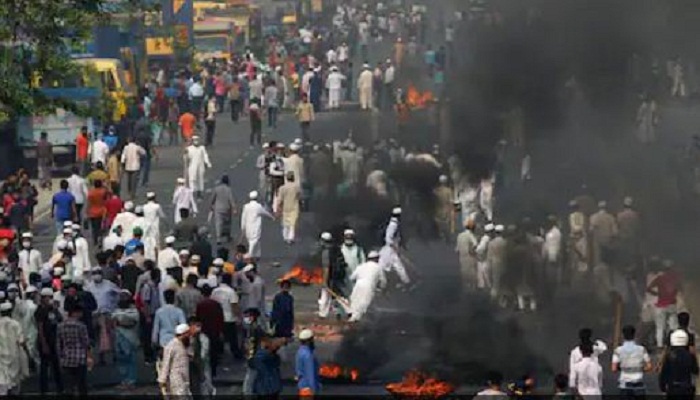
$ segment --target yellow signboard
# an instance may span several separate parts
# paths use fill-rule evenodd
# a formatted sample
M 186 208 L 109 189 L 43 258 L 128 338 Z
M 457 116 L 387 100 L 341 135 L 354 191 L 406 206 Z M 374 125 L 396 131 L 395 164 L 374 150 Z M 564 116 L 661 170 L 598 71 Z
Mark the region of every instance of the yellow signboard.
M 185 0 L 173 0 L 173 11 L 174 13 L 178 13 L 184 4 L 185 2 Z
M 166 56 L 174 54 L 173 47 L 173 42 L 172 38 L 146 38 L 146 51 L 147 55 L 152 56 Z

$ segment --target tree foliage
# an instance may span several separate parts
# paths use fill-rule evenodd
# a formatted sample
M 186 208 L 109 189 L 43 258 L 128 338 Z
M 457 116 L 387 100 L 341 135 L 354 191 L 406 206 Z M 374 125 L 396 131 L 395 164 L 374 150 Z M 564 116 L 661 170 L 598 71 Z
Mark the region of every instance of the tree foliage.
M 0 101 L 0 121 L 17 116 L 53 112 L 58 107 L 76 111 L 78 107 L 68 99 L 50 98 L 44 96 L 40 90 L 38 78 L 50 75 L 60 77 L 78 73 L 78 67 L 73 63 L 67 50 L 70 42 L 87 40 L 92 35 L 92 28 L 105 17 L 100 11 L 100 0 L 14 0 L 0 2 Z

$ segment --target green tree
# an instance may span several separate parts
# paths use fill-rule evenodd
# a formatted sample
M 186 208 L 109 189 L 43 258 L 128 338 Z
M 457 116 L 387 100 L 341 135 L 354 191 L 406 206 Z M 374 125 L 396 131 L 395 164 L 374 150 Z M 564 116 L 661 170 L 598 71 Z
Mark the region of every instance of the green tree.
M 13 0 L 0 2 L 0 99 L 0 121 L 22 115 L 53 112 L 58 106 L 79 113 L 79 107 L 68 99 L 49 98 L 40 91 L 40 78 L 50 76 L 60 78 L 77 74 L 79 67 L 72 62 L 68 50 L 70 43 L 89 39 L 94 25 L 101 23 L 106 16 L 100 11 L 100 0 Z

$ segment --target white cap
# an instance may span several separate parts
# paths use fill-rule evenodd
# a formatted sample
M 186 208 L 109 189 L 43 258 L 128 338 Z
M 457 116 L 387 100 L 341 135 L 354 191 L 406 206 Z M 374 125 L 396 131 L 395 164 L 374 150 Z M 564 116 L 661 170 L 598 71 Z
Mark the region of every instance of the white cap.
M 504 232 L 505 228 L 504 225 L 499 224 L 494 227 L 495 232 L 500 233 Z
M 296 138 L 293 142 L 293 144 L 300 145 L 304 144 L 303 143 L 303 140 L 300 138 Z
M 671 346 L 687 346 L 689 341 L 689 339 L 688 335 L 684 330 L 678 329 L 671 333 L 670 338 L 670 342 Z
M 147 198 L 150 199 L 157 197 L 155 196 L 157 195 L 153 192 L 148 192 L 146 195 Z
M 290 150 L 294 152 L 298 151 L 300 149 L 300 145 L 296 144 L 297 143 L 292 143 L 289 147 Z
M 73 231 L 78 231 L 82 228 L 81 227 L 79 224 L 75 223 L 74 223 L 71 228 L 72 228 Z
M 313 338 L 314 336 L 314 334 L 312 330 L 310 329 L 304 329 L 299 333 L 298 338 L 300 340 L 308 340 Z
M 191 256 L 190 261 L 193 262 L 200 262 L 201 260 L 201 259 L 200 255 L 196 254 L 195 254 Z
M 268 149 L 270 146 L 268 142 L 266 142 L 262 145 L 262 149 Z
M 92 274 L 93 273 L 102 273 L 102 268 L 100 266 L 96 266 L 91 269 Z
M 184 178 L 180 177 L 181 178 L 177 178 L 177 183 L 180 184 L 185 184 L 185 182 L 186 182 Z
M 372 252 L 371 250 L 367 256 L 368 259 L 372 259 L 379 258 L 380 256 L 379 252 L 372 250 Z
M 631 207 L 633 204 L 633 198 L 628 196 L 626 197 L 625 197 L 623 201 L 623 205 L 627 207 Z
M 0 304 L 0 311 L 8 311 L 12 310 L 12 304 L 9 302 L 4 302 Z
M 71 228 L 73 226 L 73 222 L 71 221 L 64 221 L 63 226 L 65 228 Z
M 181 249 L 183 250 L 180 250 L 178 254 L 181 256 L 185 255 L 189 256 L 190 254 L 189 250 L 185 249 Z
M 494 224 L 490 223 L 486 225 L 485 226 L 484 228 L 486 232 L 491 232 L 493 231 L 495 227 Z
M 280 142 L 279 141 L 276 145 L 276 148 L 280 149 L 284 149 L 285 148 L 285 144 Z
M 41 292 L 40 290 L 40 295 L 43 296 L 50 296 L 52 297 L 54 292 L 52 288 L 45 287 L 47 288 L 42 288 Z
M 394 209 L 393 207 L 392 214 L 396 215 L 400 215 L 402 213 L 402 209 L 399 207 L 395 207 Z
M 33 234 L 30 232 L 24 232 L 21 237 L 24 239 L 29 239 L 33 238 Z
M 73 233 L 73 229 L 71 228 L 64 228 L 62 232 L 64 234 L 71 234 Z M 60 243 L 59 241 L 59 245 L 60 247 Z
M 255 265 L 251 264 L 249 264 L 245 266 L 242 271 L 244 273 L 252 271 L 255 269 Z
M 366 69 L 370 69 L 370 65 L 366 63 L 364 65 L 363 63 L 363 68 Z
M 328 241 L 332 240 L 332 236 L 331 233 L 327 232 L 323 232 L 321 235 L 321 239 L 327 241 Z
M 134 203 L 132 201 L 128 201 L 124 203 L 124 209 L 128 211 L 130 211 L 134 209 Z
M 28 294 L 37 292 L 38 289 L 34 286 L 33 285 L 29 285 L 25 290 L 25 293 Z
M 251 191 L 249 194 L 249 199 L 252 200 L 256 200 L 258 197 L 258 192 L 256 191 Z
M 439 178 L 439 182 L 442 183 L 447 183 L 448 181 L 448 177 L 445 175 L 441 175 Z
M 602 209 L 607 207 L 607 202 L 605 201 L 599 201 L 598 203 L 598 207 Z
M 350 229 L 347 229 L 343 231 L 344 236 L 354 236 L 355 234 L 354 230 Z
M 224 264 L 224 260 L 221 258 L 217 258 L 213 261 L 213 265 L 218 266 L 223 266 Z
M 177 335 L 181 335 L 187 333 L 189 330 L 189 325 L 187 324 L 180 324 L 176 326 L 175 330 L 175 334 Z
M 135 213 L 137 214 L 141 214 L 145 211 L 143 211 L 143 207 L 139 205 L 140 206 L 135 207 Z
M 174 236 L 169 236 L 165 238 L 165 243 L 167 244 L 171 244 L 175 243 L 176 239 Z

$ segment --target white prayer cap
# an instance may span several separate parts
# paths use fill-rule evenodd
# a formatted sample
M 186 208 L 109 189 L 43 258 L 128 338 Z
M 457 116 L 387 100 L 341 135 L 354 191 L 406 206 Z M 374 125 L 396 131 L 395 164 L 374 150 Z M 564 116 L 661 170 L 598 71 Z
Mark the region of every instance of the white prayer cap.
M 321 235 L 321 239 L 327 241 L 328 241 L 332 240 L 332 236 L 331 233 L 327 232 L 323 232 Z
M 363 63 L 363 68 L 366 69 L 370 69 L 370 65 L 366 63 L 364 65 Z
M 279 149 L 283 149 L 285 148 L 285 144 L 284 143 L 278 142 L 276 146 Z
M 78 231 L 82 228 L 81 227 L 79 224 L 75 223 L 71 225 L 73 226 L 71 227 L 73 231 Z
M 299 150 L 300 150 L 300 145 L 296 144 L 297 143 L 292 143 L 289 147 L 291 151 L 295 152 Z
M 29 239 L 33 238 L 33 234 L 30 232 L 24 232 L 21 237 L 24 239 Z
M 43 296 L 47 296 L 52 297 L 54 292 L 52 288 L 45 287 L 47 288 L 42 288 L 41 292 L 40 290 L 40 295 Z
M 35 286 L 31 285 L 30 285 L 25 289 L 25 293 L 28 294 L 37 292 L 37 288 Z
M 380 257 L 380 253 L 374 250 L 372 251 L 370 251 L 367 257 L 369 259 L 376 259 Z
M 139 205 L 140 206 L 135 207 L 135 213 L 138 214 L 143 214 L 144 210 L 143 212 L 143 207 Z
M 124 208 L 126 211 L 130 211 L 134 209 L 134 203 L 132 201 L 128 201 L 124 203 Z
M 146 195 L 147 199 L 152 199 L 156 197 L 156 194 L 153 192 L 148 192 Z
M 192 140 L 194 141 L 198 141 L 200 139 L 199 135 L 194 135 L 193 137 L 192 135 Z
M 73 233 L 73 229 L 71 228 L 67 228 L 63 229 L 62 233 L 65 234 L 71 234 Z M 60 243 L 59 241 L 59 245 L 60 247 Z
M 71 221 L 64 221 L 63 226 L 65 228 L 71 228 L 73 226 L 73 222 Z
M 173 236 L 169 236 L 165 238 L 165 243 L 168 244 L 173 244 L 176 240 L 177 239 Z
M 496 231 L 494 232 L 500 233 L 504 232 L 505 228 L 504 225 L 498 224 L 500 225 L 496 225 L 494 229 Z
M 255 269 L 255 265 L 253 264 L 248 264 L 243 268 L 242 272 L 245 273 L 252 271 Z
M 195 254 L 191 256 L 190 261 L 194 263 L 195 262 L 201 262 L 201 257 L 197 254 Z
M 218 266 L 223 266 L 224 264 L 224 260 L 221 258 L 217 258 L 213 261 L 213 265 Z
M 598 207 L 602 209 L 607 207 L 607 202 L 605 201 L 599 201 L 598 203 Z
M 265 142 L 262 146 L 263 149 L 268 149 L 270 146 L 268 142 Z
M 387 59 L 386 62 L 387 64 L 391 64 L 392 60 L 391 59 Z
M 495 227 L 494 224 L 490 223 L 486 225 L 485 226 L 484 228 L 486 232 L 491 232 L 493 231 Z
M 676 329 L 670 336 L 670 342 L 671 346 L 677 347 L 682 346 L 687 346 L 689 341 L 689 339 L 688 335 L 685 331 L 681 329 Z
M 296 138 L 293 142 L 294 144 L 301 145 L 303 144 L 303 140 L 300 138 Z
M 177 183 L 180 184 L 184 184 L 186 182 L 184 178 L 180 177 L 181 178 L 177 178 Z
M 190 254 L 189 250 L 185 249 L 181 249 L 183 250 L 180 250 L 179 255 L 182 256 L 184 255 L 189 256 Z
M 17 284 L 13 282 L 14 283 L 10 283 L 7 287 L 7 291 L 19 291 L 19 288 Z
M 175 334 L 178 335 L 182 335 L 188 332 L 189 332 L 189 325 L 184 323 L 176 326 L 175 330 Z
M 336 72 L 338 71 L 338 67 L 336 66 L 332 66 L 330 69 L 331 71 Z
M 633 203 L 633 198 L 628 196 L 626 197 L 625 197 L 623 201 L 623 205 L 627 207 L 631 207 Z
M 251 191 L 249 194 L 249 199 L 252 200 L 256 200 L 258 197 L 258 192 L 256 191 Z
M 0 311 L 8 311 L 12 310 L 12 304 L 9 302 L 4 302 L 0 304 Z
M 392 209 L 392 214 L 395 215 L 401 215 L 402 211 L 403 210 L 399 207 L 396 207 Z
M 343 234 L 345 235 L 343 236 L 354 236 L 355 234 L 354 230 L 350 229 L 346 229 Z
M 441 175 L 439 178 L 439 182 L 442 183 L 447 183 L 448 181 L 448 177 L 445 175 Z
M 299 340 L 309 340 L 313 338 L 314 336 L 314 334 L 312 330 L 310 329 L 305 329 L 301 331 L 298 336 Z

